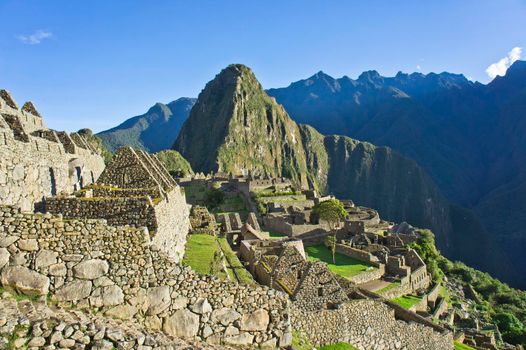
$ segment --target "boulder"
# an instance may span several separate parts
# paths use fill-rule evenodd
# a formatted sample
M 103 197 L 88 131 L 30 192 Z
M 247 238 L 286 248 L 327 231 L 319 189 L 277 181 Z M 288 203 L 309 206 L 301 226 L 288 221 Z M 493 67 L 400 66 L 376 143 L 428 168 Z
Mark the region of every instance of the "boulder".
M 280 336 L 279 341 L 279 346 L 284 348 L 288 346 L 292 343 L 292 332 L 288 331 L 286 332 Z
M 269 322 L 269 315 L 267 311 L 263 309 L 259 309 L 249 314 L 244 314 L 241 319 L 241 330 L 246 331 L 264 331 L 267 329 Z
M 157 331 L 161 330 L 162 326 L 162 321 L 159 317 L 155 316 L 146 316 L 144 322 L 144 326 L 147 328 L 145 329 Z
M 58 253 L 57 253 L 53 251 L 43 249 L 36 255 L 35 262 L 35 268 L 38 269 L 47 267 L 57 263 Z
M 8 266 L 3 269 L 1 277 L 1 282 L 4 287 L 9 287 L 20 293 L 33 296 L 47 295 L 49 291 L 50 281 L 47 277 L 34 271 L 22 266 Z
M 184 308 L 188 305 L 188 298 L 187 298 L 183 296 L 179 296 L 174 299 L 172 299 L 172 309 L 174 310 L 178 310 Z
M 59 263 L 49 266 L 49 275 L 53 276 L 62 277 L 66 276 L 67 272 L 67 269 L 65 264 L 63 263 Z
M 78 301 L 86 298 L 90 296 L 92 286 L 92 282 L 85 280 L 76 280 L 72 282 L 65 285 L 56 292 L 55 296 L 57 300 L 62 301 Z
M 10 254 L 8 250 L 5 248 L 0 248 L 0 269 L 1 269 L 6 265 L 9 263 Z
M 203 314 L 212 312 L 212 308 L 210 304 L 206 298 L 200 298 L 194 304 L 190 306 L 190 309 L 194 312 L 198 314 Z
M 19 237 L 15 236 L 6 236 L 8 237 L 0 238 L 0 247 L 2 248 L 6 248 L 13 244 L 14 243 L 19 240 Z
M 275 349 L 277 346 L 277 339 L 274 337 L 260 344 L 260 347 L 263 349 Z
M 163 326 L 163 331 L 169 335 L 178 337 L 189 338 L 195 337 L 198 333 L 199 329 L 199 316 L 187 309 L 177 310 L 173 315 L 165 318 Z
M 18 247 L 20 250 L 27 251 L 34 251 L 38 250 L 38 243 L 36 239 L 27 239 L 23 240 L 19 240 L 18 243 Z
M 105 315 L 111 317 L 123 320 L 129 320 L 133 318 L 138 311 L 137 308 L 131 305 L 126 304 L 124 305 L 119 305 L 105 312 Z
M 92 259 L 80 263 L 73 267 L 74 276 L 81 279 L 92 280 L 96 279 L 106 274 L 109 270 L 109 266 L 107 261 L 98 259 Z
M 235 336 L 227 337 L 224 338 L 224 343 L 228 345 L 239 346 L 247 346 L 252 344 L 253 342 L 254 336 L 248 333 L 242 333 L 240 334 Z
M 147 315 L 156 315 L 162 312 L 168 308 L 171 302 L 170 291 L 168 286 L 161 286 L 150 289 L 148 293 L 147 298 L 148 309 L 147 310 Z
M 119 286 L 115 285 L 111 285 L 113 286 L 102 287 L 102 302 L 104 306 L 113 306 L 124 303 L 124 294 L 122 290 Z
M 212 312 L 211 317 L 212 322 L 216 323 L 220 323 L 224 326 L 227 326 L 237 320 L 241 318 L 241 314 L 230 308 L 220 308 L 222 309 L 217 309 Z
M 240 332 L 239 329 L 233 326 L 229 326 L 225 329 L 224 333 L 225 337 L 239 335 Z

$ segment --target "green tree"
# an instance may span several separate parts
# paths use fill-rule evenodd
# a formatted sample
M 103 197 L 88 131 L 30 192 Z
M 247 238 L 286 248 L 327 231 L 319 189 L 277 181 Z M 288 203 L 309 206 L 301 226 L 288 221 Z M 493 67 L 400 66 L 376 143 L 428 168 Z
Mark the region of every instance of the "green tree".
M 343 219 L 348 215 L 343 205 L 339 200 L 335 199 L 329 199 L 331 200 L 324 201 L 314 206 L 312 212 L 313 214 L 318 215 L 319 219 L 327 222 L 329 226 L 330 230 L 330 234 L 326 239 L 326 244 L 332 252 L 333 259 L 333 263 L 335 263 L 336 243 L 336 231 L 342 219 Z
M 325 243 L 330 250 L 332 254 L 333 263 L 336 264 L 335 258 L 336 248 L 336 235 L 331 233 L 331 234 L 326 237 L 325 242 Z

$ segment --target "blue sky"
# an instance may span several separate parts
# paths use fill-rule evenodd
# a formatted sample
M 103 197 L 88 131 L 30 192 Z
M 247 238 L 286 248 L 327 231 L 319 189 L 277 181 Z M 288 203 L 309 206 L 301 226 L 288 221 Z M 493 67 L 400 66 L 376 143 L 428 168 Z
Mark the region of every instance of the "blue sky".
M 364 70 L 374 69 L 389 77 L 399 71 L 410 72 L 420 70 L 425 73 L 447 71 L 464 74 L 472 79 L 488 83 L 487 67 L 506 57 L 513 47 L 526 47 L 526 0 L 356 1 L 269 1 L 117 1 L 44 1 L 0 0 L 0 87 L 10 90 L 19 104 L 32 99 L 51 128 L 73 131 L 86 126 L 98 131 L 114 126 L 129 117 L 141 114 L 157 101 L 168 102 L 182 96 L 196 97 L 207 82 L 229 63 L 243 63 L 251 67 L 265 88 L 287 86 L 290 82 L 305 78 L 321 70 L 335 77 L 346 75 L 355 78 Z

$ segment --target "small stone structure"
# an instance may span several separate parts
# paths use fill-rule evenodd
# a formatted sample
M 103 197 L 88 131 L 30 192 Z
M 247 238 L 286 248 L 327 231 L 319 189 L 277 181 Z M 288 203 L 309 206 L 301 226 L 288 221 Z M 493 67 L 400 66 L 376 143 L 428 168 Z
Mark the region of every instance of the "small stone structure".
M 195 233 L 214 235 L 216 235 L 218 230 L 218 226 L 214 215 L 210 214 L 207 208 L 202 206 L 192 206 L 190 217 L 190 221 L 191 229 L 190 233 L 194 234 Z
M 50 213 L 61 214 L 66 218 L 87 218 L 91 219 L 104 218 L 110 225 L 128 225 L 136 227 L 147 227 L 153 240 L 153 244 L 177 261 L 182 259 L 187 234 L 189 230 L 189 207 L 186 203 L 185 197 L 179 186 L 169 175 L 165 168 L 154 155 L 127 147 L 123 147 L 116 153 L 99 178 L 100 184 L 95 184 L 90 187 L 78 192 L 73 196 L 66 197 L 62 196 L 45 198 L 45 210 Z
M 81 135 L 59 132 L 46 128 L 43 120 L 32 103 L 28 101 L 20 110 L 7 90 L 0 90 L 0 203 L 20 206 L 24 210 L 32 211 L 40 208 L 44 197 L 57 195 L 59 193 L 70 193 L 96 181 L 104 168 L 103 158 L 99 155 Z

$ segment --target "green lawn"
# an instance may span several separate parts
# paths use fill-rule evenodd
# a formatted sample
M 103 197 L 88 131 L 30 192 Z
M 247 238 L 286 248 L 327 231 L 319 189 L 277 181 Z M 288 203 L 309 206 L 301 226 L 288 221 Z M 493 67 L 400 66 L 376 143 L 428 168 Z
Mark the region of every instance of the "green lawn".
M 368 264 L 339 253 L 336 253 L 336 264 L 333 263 L 332 254 L 330 250 L 324 245 L 316 245 L 314 246 L 310 246 L 305 248 L 309 261 L 322 261 L 328 264 L 329 270 L 343 277 L 352 277 L 372 268 L 372 266 Z
M 269 238 L 272 239 L 277 239 L 281 238 L 286 237 L 288 236 L 285 234 L 273 231 L 269 231 Z
M 454 343 L 454 349 L 457 350 L 475 350 L 475 349 L 469 346 L 456 341 Z
M 183 264 L 191 266 L 195 271 L 201 274 L 212 274 L 212 267 L 215 253 L 219 250 L 219 247 L 215 237 L 207 234 L 192 234 L 188 235 L 188 239 L 186 244 L 185 255 L 183 259 Z
M 333 344 L 329 345 L 322 346 L 317 348 L 317 350 L 357 350 L 355 347 L 347 343 L 340 342 L 340 343 Z
M 411 295 L 406 295 L 397 298 L 391 299 L 391 301 L 407 309 L 409 309 L 413 306 L 419 303 L 422 299 L 422 298 L 417 296 Z

